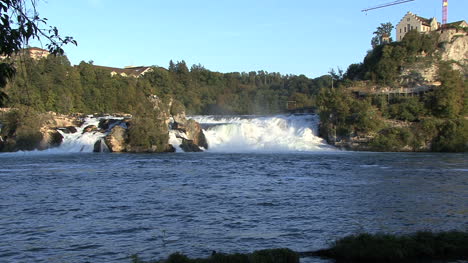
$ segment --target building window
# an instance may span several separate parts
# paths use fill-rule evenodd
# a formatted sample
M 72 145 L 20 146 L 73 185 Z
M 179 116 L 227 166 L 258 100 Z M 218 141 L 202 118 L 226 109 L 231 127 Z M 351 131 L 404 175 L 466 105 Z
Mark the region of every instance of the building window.
M 411 29 L 411 27 L 409 23 L 407 26 L 407 31 L 409 32 Z
M 405 26 L 404 31 L 406 34 L 406 28 Z
M 407 21 L 410 21 L 410 18 L 407 18 Z
M 402 29 L 400 27 L 400 35 L 402 33 Z

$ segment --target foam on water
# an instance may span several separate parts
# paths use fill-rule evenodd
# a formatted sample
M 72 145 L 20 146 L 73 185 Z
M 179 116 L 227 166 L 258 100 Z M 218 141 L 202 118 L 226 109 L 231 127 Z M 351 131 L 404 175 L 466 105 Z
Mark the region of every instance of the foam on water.
M 109 116 L 96 118 L 96 117 L 89 116 L 84 119 L 84 123 L 80 127 L 76 127 L 77 132 L 73 133 L 65 133 L 59 130 L 63 137 L 63 141 L 61 145 L 57 148 L 53 149 L 53 151 L 64 152 L 92 152 L 94 148 L 94 144 L 102 138 L 107 134 L 99 131 L 88 132 L 82 133 L 87 126 L 94 125 L 98 128 L 99 122 L 103 119 L 122 119 L 124 118 Z
M 275 116 L 236 116 L 232 117 L 220 116 L 193 116 L 192 118 L 204 126 L 208 126 L 204 131 L 209 147 L 209 151 L 220 152 L 252 152 L 263 151 L 270 152 L 305 151 L 330 151 L 335 149 L 328 145 L 323 139 L 317 136 L 319 120 L 318 116 L 314 115 L 277 115 Z
M 209 147 L 208 151 L 215 152 L 234 152 L 238 153 L 251 152 L 305 152 L 328 151 L 335 151 L 336 149 L 326 144 L 324 140 L 317 136 L 319 120 L 318 116 L 314 115 L 287 115 L 265 116 L 208 116 L 192 116 L 191 118 L 198 122 L 205 128 L 204 131 Z M 44 153 L 66 153 L 93 152 L 95 143 L 104 138 L 108 132 L 100 131 L 83 132 L 86 127 L 93 125 L 97 127 L 102 119 L 124 119 L 112 116 L 100 117 L 87 116 L 81 126 L 76 128 L 76 133 L 66 133 L 62 130 L 59 131 L 63 137 L 62 143 L 59 147 L 53 148 L 43 151 L 34 151 L 29 153 L 39 152 Z M 180 147 L 183 138 L 187 139 L 187 135 L 183 132 L 175 130 L 170 130 L 168 143 L 172 144 L 176 149 L 177 152 L 184 152 Z

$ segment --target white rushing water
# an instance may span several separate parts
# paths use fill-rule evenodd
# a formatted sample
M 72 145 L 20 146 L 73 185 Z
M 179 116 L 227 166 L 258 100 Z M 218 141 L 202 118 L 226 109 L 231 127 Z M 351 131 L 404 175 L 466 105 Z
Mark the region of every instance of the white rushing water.
M 329 151 L 335 149 L 327 144 L 324 140 L 317 136 L 319 120 L 318 116 L 314 115 L 277 115 L 275 116 L 235 116 L 231 117 L 221 116 L 193 116 L 191 118 L 200 123 L 204 128 L 204 132 L 208 142 L 209 147 L 208 151 L 221 152 L 256 152 L 260 151 L 273 152 L 302 151 Z
M 337 150 L 330 146 L 321 138 L 317 136 L 319 120 L 317 115 L 287 115 L 265 116 L 208 116 L 194 116 L 190 117 L 202 125 L 209 147 L 207 151 L 214 152 L 242 153 L 247 152 L 301 152 L 334 151 Z M 87 116 L 80 127 L 75 127 L 77 132 L 65 132 L 65 128 L 58 131 L 63 135 L 62 144 L 58 147 L 49 149 L 41 152 L 56 153 L 93 152 L 95 143 L 101 140 L 101 148 L 108 148 L 102 140 L 110 131 L 97 130 L 84 132 L 85 128 L 93 125 L 97 127 L 102 119 L 122 120 L 123 118 L 110 116 L 102 117 Z M 169 143 L 175 147 L 177 152 L 183 152 L 180 146 L 183 138 L 189 139 L 183 131 L 169 130 Z M 114 125 L 123 125 L 127 128 L 124 123 L 114 122 L 110 127 Z
M 105 136 L 105 134 L 98 132 L 89 132 L 83 133 L 84 128 L 90 125 L 98 126 L 99 122 L 99 118 L 86 117 L 84 123 L 80 127 L 76 127 L 77 132 L 73 133 L 64 133 L 63 131 L 59 130 L 63 137 L 62 144 L 55 150 L 66 152 L 92 152 L 96 141 Z
M 73 133 L 65 133 L 59 130 L 63 137 L 62 144 L 57 148 L 53 149 L 54 151 L 63 152 L 93 152 L 94 146 L 96 142 L 108 134 L 100 131 L 83 132 L 85 128 L 91 125 L 98 127 L 99 123 L 102 119 L 113 119 L 120 120 L 124 118 L 109 116 L 96 118 L 96 117 L 89 116 L 84 119 L 84 123 L 80 127 L 76 127 L 77 131 Z

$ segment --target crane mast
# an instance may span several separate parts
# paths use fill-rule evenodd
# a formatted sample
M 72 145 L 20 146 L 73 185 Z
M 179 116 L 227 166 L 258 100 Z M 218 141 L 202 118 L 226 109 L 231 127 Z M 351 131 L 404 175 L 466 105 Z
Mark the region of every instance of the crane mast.
M 443 13 L 442 16 L 442 23 L 443 25 L 447 24 L 448 14 L 448 0 L 443 0 L 442 13 Z

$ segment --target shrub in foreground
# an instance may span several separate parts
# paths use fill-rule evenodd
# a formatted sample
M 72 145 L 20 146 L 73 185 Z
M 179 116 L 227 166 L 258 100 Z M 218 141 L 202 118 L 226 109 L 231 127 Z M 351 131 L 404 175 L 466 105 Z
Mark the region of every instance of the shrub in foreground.
M 386 234 L 362 234 L 349 236 L 338 240 L 333 244 L 331 248 L 318 251 L 314 254 L 321 256 L 335 259 L 340 262 L 415 262 L 426 260 L 468 260 L 468 233 L 464 232 L 452 231 L 439 233 L 425 232 L 419 232 L 409 235 L 398 236 Z

